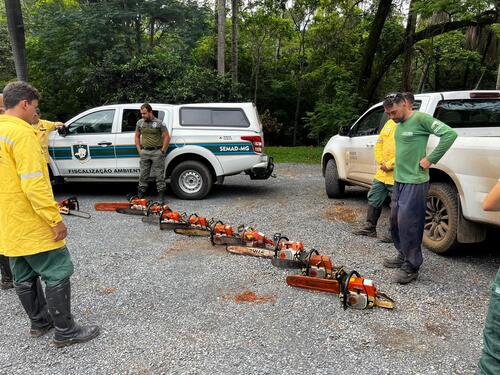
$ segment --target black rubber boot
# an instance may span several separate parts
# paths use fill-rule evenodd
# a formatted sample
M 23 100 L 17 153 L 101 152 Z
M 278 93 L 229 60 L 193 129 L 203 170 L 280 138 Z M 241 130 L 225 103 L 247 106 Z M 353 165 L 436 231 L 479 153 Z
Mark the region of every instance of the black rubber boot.
M 0 255 L 0 272 L 1 274 L 0 289 L 10 289 L 14 287 L 13 282 L 13 278 L 9 263 L 9 259 L 6 257 L 2 255 Z
M 159 191 L 158 194 L 158 202 L 163 205 L 165 200 L 165 191 Z
M 97 325 L 81 326 L 75 322 L 71 313 L 71 291 L 69 278 L 54 286 L 47 286 L 46 290 L 47 296 L 47 301 L 50 313 L 53 319 L 55 328 L 54 341 L 55 347 L 62 347 L 78 343 L 83 343 L 91 340 L 99 335 L 99 328 Z
M 377 208 L 368 204 L 366 223 L 359 229 L 352 232 L 357 235 L 363 235 L 365 236 L 376 237 L 377 235 L 376 229 L 377 223 L 382 211 L 382 208 Z
M 40 279 L 39 277 L 35 277 L 32 281 L 20 283 L 15 283 L 15 289 L 23 307 L 31 321 L 30 335 L 33 337 L 39 337 L 44 335 L 51 329 L 53 328 L 53 322 L 47 308 L 47 305 Z

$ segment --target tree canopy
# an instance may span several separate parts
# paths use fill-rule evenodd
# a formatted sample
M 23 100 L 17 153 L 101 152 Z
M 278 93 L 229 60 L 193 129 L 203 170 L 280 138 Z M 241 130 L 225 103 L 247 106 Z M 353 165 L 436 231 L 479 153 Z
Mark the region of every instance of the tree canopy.
M 109 103 L 146 101 L 172 103 L 233 101 L 252 101 L 257 104 L 266 132 L 267 144 L 321 144 L 341 126 L 352 122 L 354 117 L 389 92 L 408 88 L 415 92 L 495 88 L 500 60 L 500 3 L 496 1 L 472 0 L 382 0 L 370 1 L 348 0 L 226 0 L 225 24 L 225 66 L 238 67 L 237 75 L 226 69 L 225 75 L 217 74 L 218 27 L 217 22 L 219 0 L 23 0 L 22 7 L 24 22 L 29 81 L 41 90 L 43 112 L 49 117 L 65 120 L 88 108 Z M 4 4 L 0 8 L 0 85 L 16 77 L 7 28 Z M 237 50 L 236 63 L 232 54 L 232 44 Z M 231 29 L 238 31 L 232 39 Z M 238 8 L 231 14 L 231 5 Z

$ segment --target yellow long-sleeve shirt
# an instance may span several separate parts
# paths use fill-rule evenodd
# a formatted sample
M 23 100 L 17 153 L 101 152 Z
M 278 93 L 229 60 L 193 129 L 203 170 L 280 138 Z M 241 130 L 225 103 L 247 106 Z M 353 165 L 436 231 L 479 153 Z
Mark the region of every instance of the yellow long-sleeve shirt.
M 393 173 L 395 162 L 395 146 L 394 135 L 397 125 L 394 121 L 388 120 L 385 124 L 380 133 L 374 149 L 375 157 L 378 167 L 374 178 L 388 185 L 394 185 L 394 178 Z M 383 162 L 389 170 L 385 171 L 379 167 Z
M 45 159 L 48 164 L 49 162 L 48 141 L 49 133 L 55 129 L 59 125 L 64 125 L 59 122 L 53 122 L 46 120 L 40 119 L 38 123 L 32 125 L 35 130 L 44 154 Z

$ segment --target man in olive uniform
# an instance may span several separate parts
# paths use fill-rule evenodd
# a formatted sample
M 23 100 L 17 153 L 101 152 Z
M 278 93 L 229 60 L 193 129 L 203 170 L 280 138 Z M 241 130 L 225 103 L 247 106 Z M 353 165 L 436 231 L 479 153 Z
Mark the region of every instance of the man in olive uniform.
M 0 180 L 2 184 L 0 195 L 0 252 L 9 258 L 14 280 L 15 290 L 31 322 L 30 336 L 37 337 L 44 335 L 54 326 L 54 345 L 60 347 L 89 341 L 99 334 L 99 326 L 81 326 L 76 323 L 71 313 L 71 298 L 70 277 L 73 273 L 73 264 L 64 240 L 67 235 L 67 229 L 62 220 L 57 203 L 54 199 L 46 162 L 39 142 L 32 125 L 40 96 L 37 90 L 25 82 L 19 81 L 7 85 L 3 91 L 5 114 L 0 116 Z M 46 283 L 46 300 L 43 291 L 40 278 Z
M 165 171 L 165 155 L 167 151 L 170 139 L 170 135 L 166 126 L 163 122 L 154 116 L 152 108 L 148 102 L 142 105 L 140 110 L 142 118 L 136 123 L 135 138 L 135 145 L 140 156 L 140 173 L 138 189 L 138 197 L 143 198 L 148 186 L 148 179 L 152 170 L 156 180 L 158 195 L 158 201 L 163 204 L 166 187 L 166 184 L 164 175 Z
M 9 264 L 9 262 L 8 258 L 2 255 L 0 255 L 0 273 L 1 277 L 0 284 L 0 289 L 8 289 L 13 288 L 13 284 L 12 275 Z M 0 115 L 1 115 L 5 112 L 3 104 L 3 96 L 4 95 L 0 94 Z

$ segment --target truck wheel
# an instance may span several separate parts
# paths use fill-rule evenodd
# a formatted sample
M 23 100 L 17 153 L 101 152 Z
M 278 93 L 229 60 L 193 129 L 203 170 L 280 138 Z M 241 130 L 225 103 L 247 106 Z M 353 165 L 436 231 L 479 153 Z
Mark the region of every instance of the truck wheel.
M 196 161 L 185 161 L 180 163 L 172 170 L 171 177 L 171 188 L 176 196 L 182 199 L 192 200 L 203 199 L 209 192 L 212 186 L 213 179 L 210 171 L 203 163 Z
M 458 198 L 457 192 L 450 184 L 444 183 L 431 183 L 428 193 L 423 240 L 423 245 L 435 253 L 442 254 L 449 254 L 458 246 L 457 237 L 458 217 L 459 213 Z
M 338 198 L 342 196 L 345 190 L 345 183 L 339 179 L 337 167 L 334 159 L 330 159 L 327 163 L 325 171 L 325 185 L 327 196 L 330 198 Z

